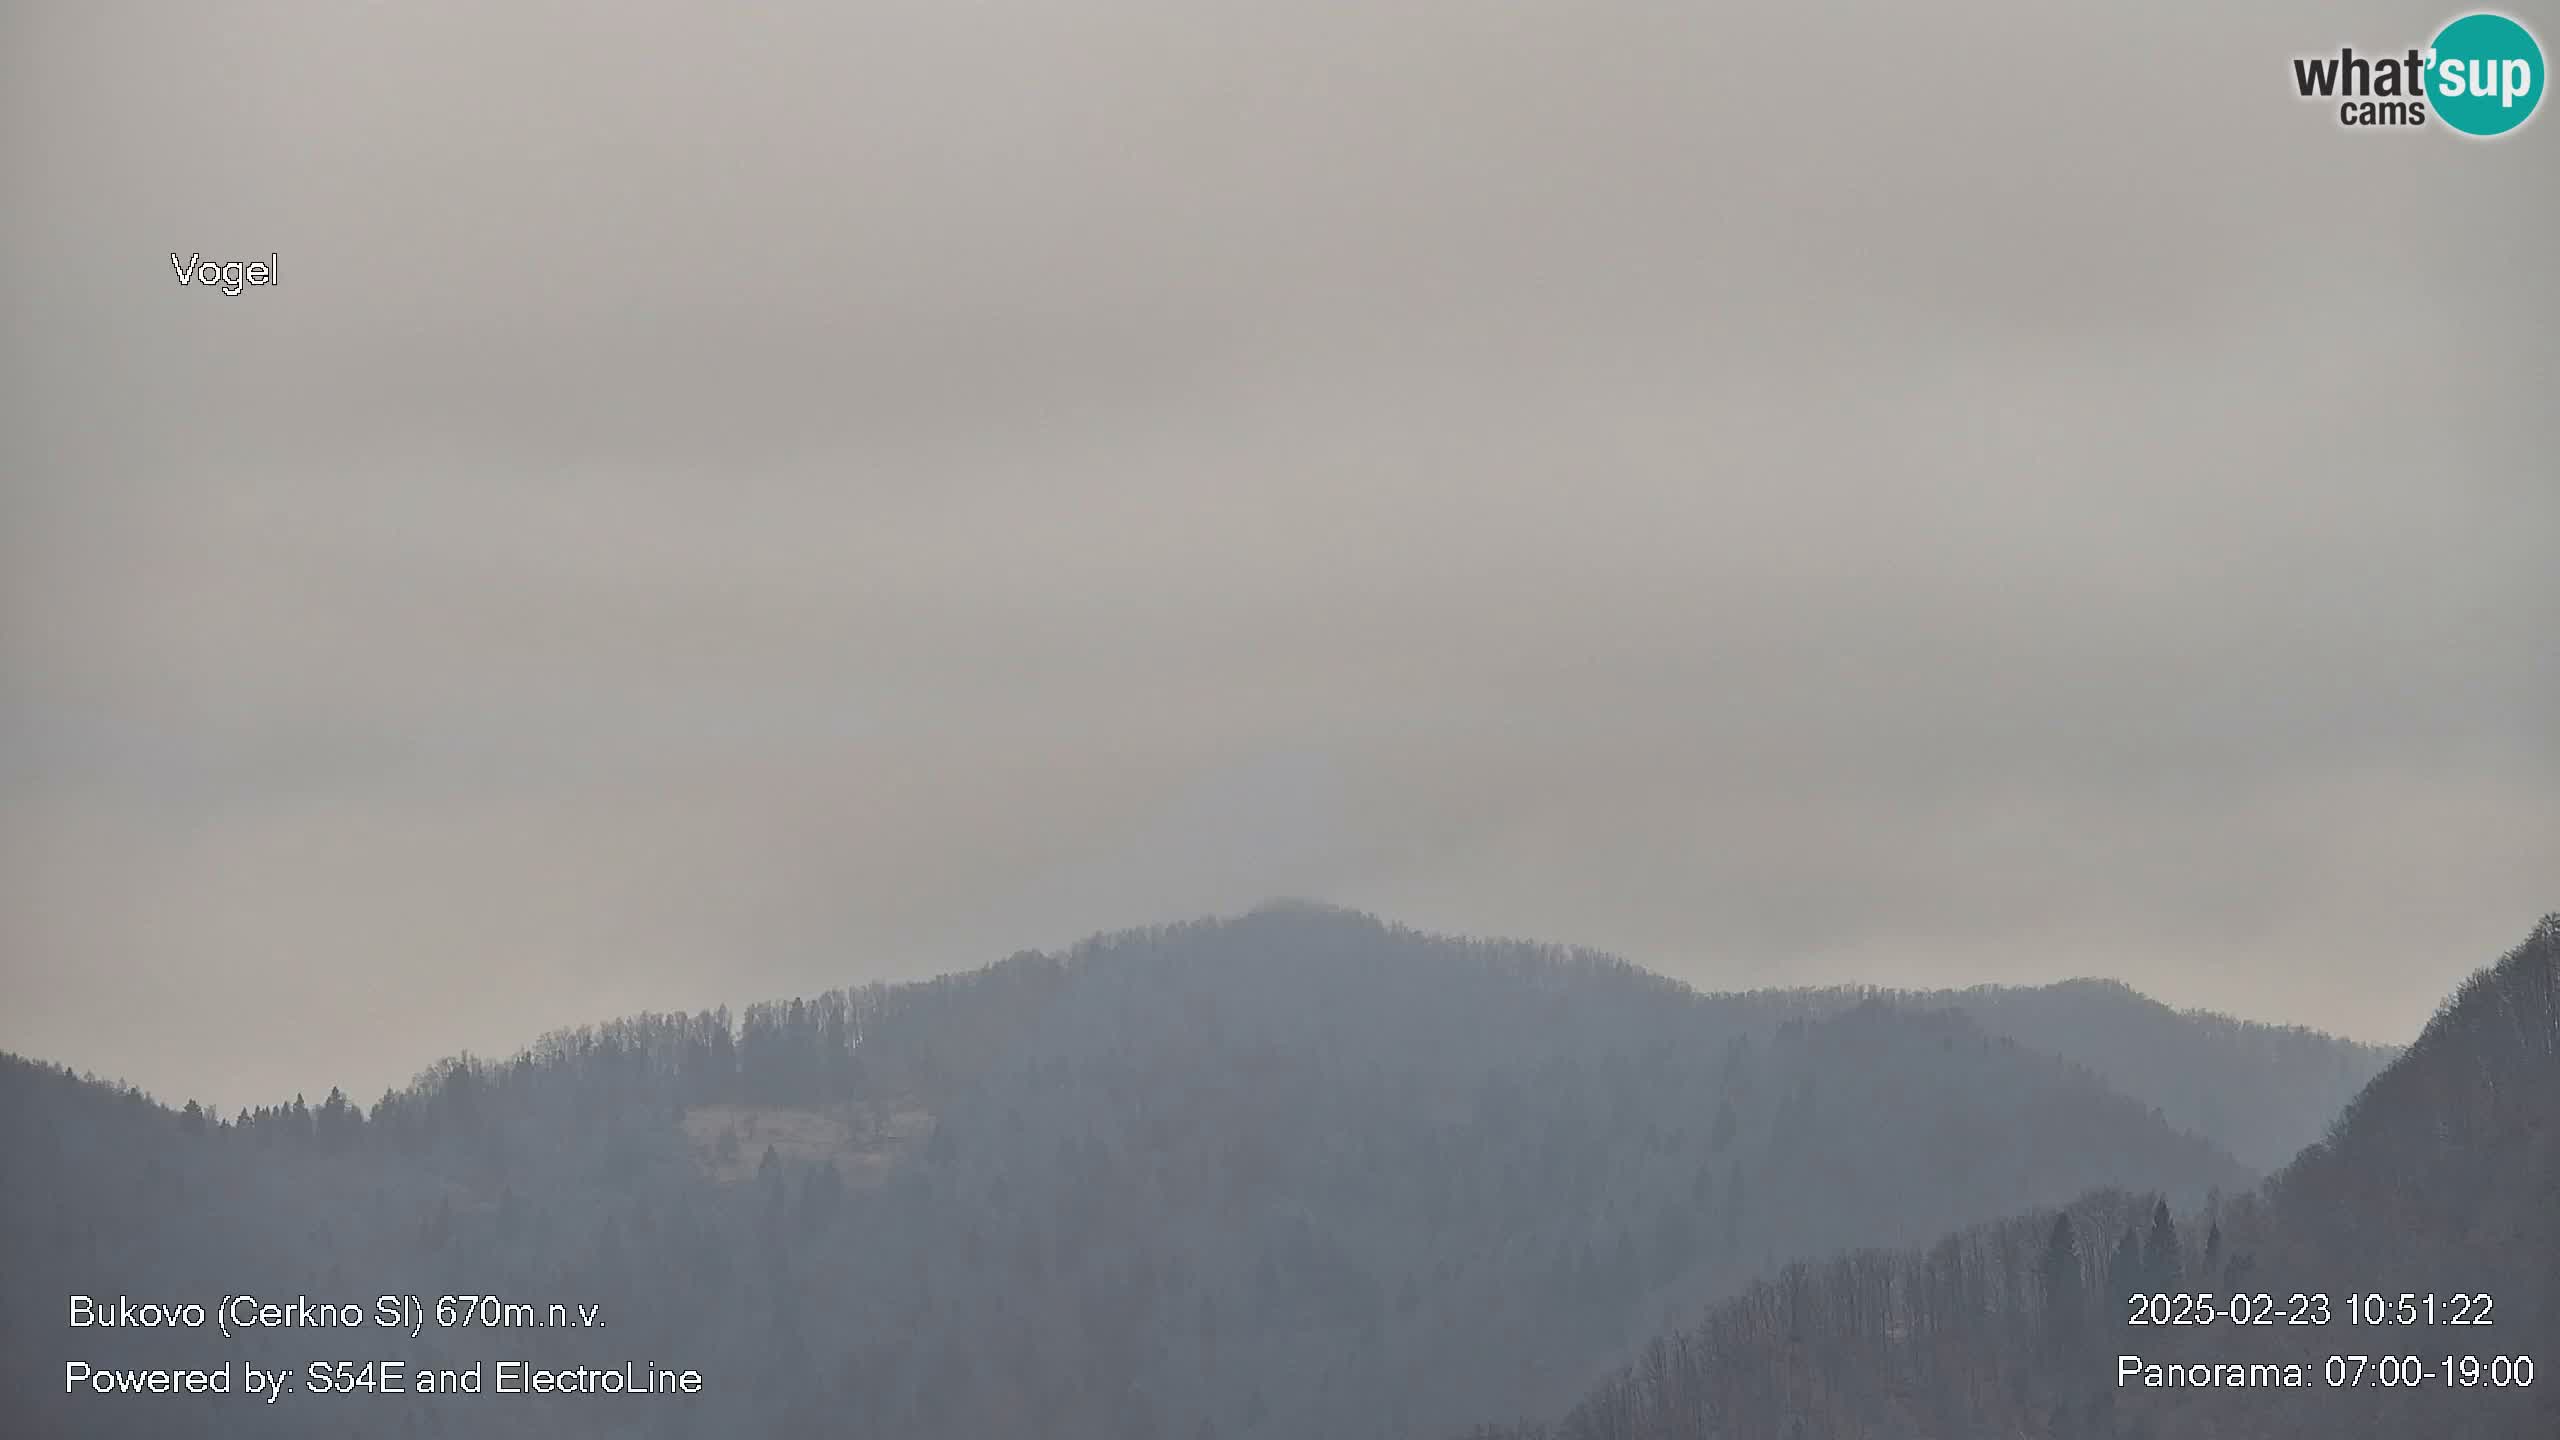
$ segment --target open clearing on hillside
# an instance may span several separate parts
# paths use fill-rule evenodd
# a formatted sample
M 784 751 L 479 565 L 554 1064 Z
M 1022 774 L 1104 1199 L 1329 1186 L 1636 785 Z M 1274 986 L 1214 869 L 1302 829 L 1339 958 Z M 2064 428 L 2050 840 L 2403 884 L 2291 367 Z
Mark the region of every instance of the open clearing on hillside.
M 918 1107 L 850 1103 L 820 1108 L 702 1104 L 685 1110 L 682 1125 L 690 1151 L 708 1176 L 724 1184 L 752 1180 L 768 1146 L 782 1162 L 796 1168 L 833 1160 L 849 1185 L 860 1187 L 882 1184 L 901 1158 L 931 1135 L 935 1123 L 930 1113 Z

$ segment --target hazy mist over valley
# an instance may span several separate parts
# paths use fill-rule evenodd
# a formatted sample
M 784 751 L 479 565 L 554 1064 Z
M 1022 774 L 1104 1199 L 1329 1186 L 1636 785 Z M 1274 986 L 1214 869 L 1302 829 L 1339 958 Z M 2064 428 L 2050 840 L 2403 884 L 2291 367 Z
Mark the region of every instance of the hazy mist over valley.
M 1785 1268 L 1848 1248 L 1907 1247 L 2011 1211 L 2139 1191 L 2193 1212 L 2246 1196 L 2261 1177 L 2236 1151 L 2281 1162 L 2317 1139 L 2393 1053 L 2301 1031 L 2170 1012 L 2117 985 L 1930 993 L 1799 991 L 1703 994 L 1592 951 L 1428 936 L 1347 911 L 1290 902 L 1235 918 L 1112 935 L 926 983 L 858 988 L 713 1014 L 643 1016 L 549 1036 L 507 1060 L 454 1059 L 366 1110 L 336 1093 L 216 1124 L 31 1065 L 8 1072 L 9 1118 L 42 1183 L 7 1185 L 11 1266 L 46 1303 L 10 1317 L 19 1333 L 46 1325 L 55 1288 L 333 1292 L 356 1274 L 423 1289 L 447 1275 L 610 1299 L 615 1344 L 714 1357 L 730 1383 L 684 1425 L 918 1434 L 1441 1434 L 1506 1415 L 1559 1413 L 1646 1336 Z M 242 1363 L 301 1364 L 307 1336 L 249 1334 Z M 525 1411 L 527 1434 L 612 1422 L 574 1404 Z M 375 1414 L 341 1395 L 290 1413 L 322 1431 Z M 486 1335 L 460 1334 L 430 1353 L 447 1368 L 479 1359 Z M 557 1362 L 585 1355 L 596 1337 L 533 1332 Z M 148 1332 L 134 1354 L 171 1353 L 171 1336 Z M 486 1423 L 465 1397 L 445 1420 Z M 134 1410 L 145 1429 L 186 1411 Z

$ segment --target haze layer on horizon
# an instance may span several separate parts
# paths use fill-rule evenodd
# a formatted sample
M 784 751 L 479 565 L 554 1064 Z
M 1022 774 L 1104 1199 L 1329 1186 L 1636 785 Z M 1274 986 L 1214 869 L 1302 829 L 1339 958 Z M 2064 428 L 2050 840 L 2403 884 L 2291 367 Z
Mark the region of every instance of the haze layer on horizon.
M 2123 979 L 2168 1002 L 2405 1041 L 2448 989 L 2560 901 L 2555 121 L 2494 144 L 2344 128 L 2289 93 L 2289 55 L 2404 48 L 2445 17 L 2420 6 L 2283 4 L 2209 16 L 1991 3 L 1739 14 L 1636 4 L 549 5 L 421 6 L 18 4 L 0 22 L 0 375 L 0 1046 L 235 1105 L 342 1083 L 363 1099 L 451 1050 L 507 1051 L 551 1026 L 955 969 L 1096 931 L 1311 895 L 1428 928 L 1589 943 L 1705 986 Z M 232 297 L 177 283 L 169 255 L 278 260 L 277 285 Z

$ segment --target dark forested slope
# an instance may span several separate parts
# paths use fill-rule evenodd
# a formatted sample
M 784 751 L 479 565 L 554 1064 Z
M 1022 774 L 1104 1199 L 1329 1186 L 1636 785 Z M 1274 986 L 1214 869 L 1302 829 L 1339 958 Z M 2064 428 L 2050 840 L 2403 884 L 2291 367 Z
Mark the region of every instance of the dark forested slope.
M 1787 1270 L 1651 1346 L 1556 1425 L 1476 1432 L 1488 1440 L 1662 1440 L 1666 1437 L 2143 1437 L 2154 1440 L 2444 1436 L 2536 1440 L 2560 1434 L 2560 916 L 2550 917 L 2516 950 L 2463 985 L 2413 1046 L 2361 1092 L 2331 1133 L 2255 1194 L 2182 1219 L 2153 1197 L 2101 1191 L 2067 1208 L 1960 1231 L 1923 1253 L 1870 1252 Z M 2173 1324 L 2130 1324 L 2145 1293 L 2161 1295 Z
M 510 1062 L 451 1061 L 367 1111 L 332 1098 L 210 1120 L 22 1061 L 0 1069 L 6 1382 L 51 1424 L 88 1433 L 209 1431 L 213 1412 L 259 1433 L 390 1433 L 443 1424 L 476 1433 L 798 1433 L 821 1426 L 910 1435 L 1388 1435 L 1564 1404 L 1640 1335 L 1792 1257 L 1917 1240 L 1986 1215 L 2137 1179 L 2194 1199 L 2250 1179 L 2229 1156 L 2072 1065 L 1948 1012 L 1866 1003 L 1815 1015 L 1750 997 L 1707 997 L 1604 957 L 1534 945 L 1437 939 L 1335 911 L 1296 907 L 1116 937 L 918 985 L 876 986 L 727 1015 L 649 1016 L 551 1037 Z M 450 1366 L 496 1355 L 699 1368 L 710 1388 L 684 1401 L 297 1394 L 259 1414 L 192 1401 L 63 1396 L 60 1365 L 387 1358 Z M 215 1301 L 234 1291 L 367 1302 L 384 1291 L 601 1305 L 608 1330 L 204 1334 L 65 1330 L 67 1294 Z
M 2173 1009 L 2113 980 L 2082 979 L 2042 986 L 1910 991 L 1855 988 L 1769 992 L 1775 999 L 1817 1014 L 1871 1001 L 1906 1008 L 1962 1010 L 1990 1033 L 2073 1059 L 2119 1091 L 2159 1108 L 2172 1126 L 2212 1138 L 2249 1166 L 2271 1173 L 2323 1135 L 2349 1100 L 2399 1053 L 2392 1047 L 2350 1041 L 2300 1027 L 2245 1021 L 2206 1011 Z

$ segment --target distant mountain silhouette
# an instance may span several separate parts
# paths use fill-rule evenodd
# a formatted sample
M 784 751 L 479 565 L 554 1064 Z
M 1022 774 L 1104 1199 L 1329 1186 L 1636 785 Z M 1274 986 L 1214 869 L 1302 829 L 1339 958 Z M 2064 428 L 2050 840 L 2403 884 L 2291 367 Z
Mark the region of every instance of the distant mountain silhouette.
M 1906 991 L 1856 987 L 1772 992 L 1815 1012 L 1878 1000 L 1899 1007 L 1961 1009 L 1990 1032 L 2075 1060 L 2121 1092 L 2159 1108 L 2170 1124 L 2216 1140 L 2251 1168 L 2272 1172 L 2323 1135 L 2341 1108 L 2399 1052 L 2393 1047 L 2352 1042 L 2305 1028 L 2243 1021 L 2209 1011 L 2172 1009 L 2115 980 L 2078 979 L 2045 986 Z
M 216 1409 L 261 1434 L 892 1433 L 904 1436 L 1352 1436 L 1442 1433 L 1485 1417 L 1559 1410 L 1650 1332 L 1795 1259 L 1919 1242 L 1955 1227 L 2109 1186 L 2155 1186 L 2189 1206 L 2254 1183 L 2247 1167 L 2050 1047 L 2126 1013 L 2235 1074 L 2255 1064 L 2257 1030 L 2171 1016 L 2117 991 L 1971 992 L 1952 1009 L 1915 997 L 1699 993 L 1602 955 L 1538 945 L 1432 937 L 1324 907 L 1276 906 L 1240 918 L 1131 932 L 946 978 L 693 1016 L 644 1016 L 551 1036 L 506 1062 L 453 1059 L 366 1110 L 334 1097 L 208 1118 L 26 1061 L 0 1067 L 6 1379 L 48 1433 L 205 1433 L 206 1401 L 62 1394 L 63 1361 L 125 1366 L 378 1357 L 453 1368 L 498 1358 L 694 1367 L 709 1387 L 692 1400 L 300 1395 L 260 1413 Z M 370 1304 L 379 1293 L 498 1293 L 511 1302 L 600 1306 L 609 1328 L 346 1333 L 66 1331 L 67 1294 L 214 1302 L 228 1292 Z M 2244 1094 L 2220 1118 L 2276 1129 Z
M 2114 1190 L 1947 1237 L 1924 1253 L 1866 1253 L 1795 1267 L 1652 1344 L 1557 1423 L 1474 1430 L 1477 1440 L 1719 1440 L 1723 1437 L 2144 1437 L 2148 1440 L 2457 1436 L 2467 1440 L 2545 1440 L 2560 1430 L 2560 915 L 2552 916 L 2507 957 L 2465 982 L 2410 1049 L 2362 1090 L 2332 1132 L 2263 1187 L 2212 1212 L 2176 1215 L 2159 1199 Z M 2211 1314 L 2211 1323 L 2134 1324 L 2138 1295 L 2159 1294 L 2170 1316 Z

